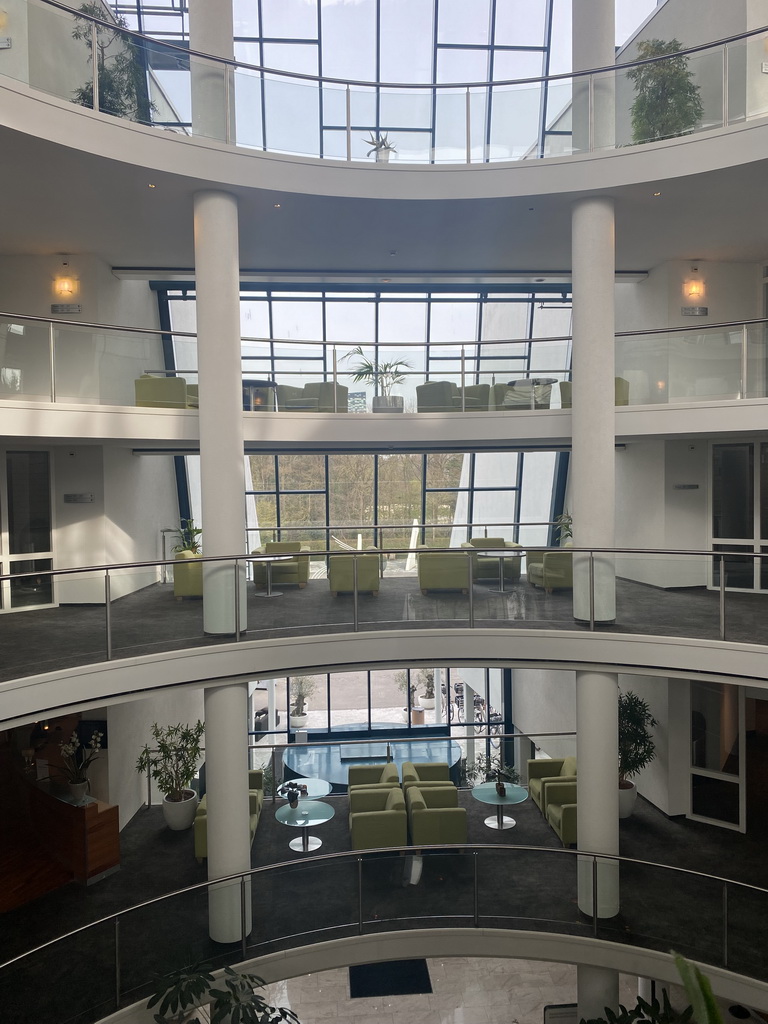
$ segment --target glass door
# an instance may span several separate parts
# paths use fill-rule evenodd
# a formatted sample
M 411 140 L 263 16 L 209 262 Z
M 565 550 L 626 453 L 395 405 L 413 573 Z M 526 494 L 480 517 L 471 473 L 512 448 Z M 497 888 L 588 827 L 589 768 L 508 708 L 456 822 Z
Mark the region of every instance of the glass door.
M 742 832 L 746 831 L 745 764 L 744 758 L 745 716 L 744 689 L 740 687 L 713 682 L 692 681 L 690 687 L 690 818 L 711 823 Z
M 724 555 L 712 558 L 712 587 L 719 587 L 724 572 L 726 590 L 768 590 L 768 558 L 754 558 L 754 554 L 759 553 L 768 556 L 768 444 L 752 442 L 713 443 L 711 466 L 711 544 L 713 552 L 728 552 Z
M 0 478 L 0 565 L 2 574 L 19 578 L 7 580 L 0 589 L 0 610 L 7 611 L 51 605 L 54 599 L 51 577 L 35 574 L 50 570 L 53 564 L 50 459 L 48 451 L 6 451 L 4 455 L 5 471 Z

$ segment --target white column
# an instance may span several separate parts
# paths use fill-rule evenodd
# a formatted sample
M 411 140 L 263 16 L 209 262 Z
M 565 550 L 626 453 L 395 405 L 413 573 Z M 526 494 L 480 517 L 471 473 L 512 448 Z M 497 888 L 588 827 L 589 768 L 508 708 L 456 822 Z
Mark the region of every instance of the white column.
M 210 880 L 250 870 L 250 848 L 248 774 L 248 683 L 231 683 L 207 688 L 204 696 L 205 728 L 208 876 Z M 239 942 L 242 936 L 241 881 L 223 884 L 209 889 L 209 932 L 212 940 L 223 943 Z M 250 881 L 244 885 L 246 936 L 251 930 Z
M 193 134 L 234 143 L 234 78 L 230 66 L 192 56 L 190 60 L 192 123 Z M 231 60 L 234 56 L 233 6 L 231 0 L 189 0 L 189 27 L 190 49 Z
M 614 292 L 615 264 L 614 207 L 612 199 L 598 197 L 576 201 L 572 211 L 573 348 L 572 429 L 572 460 L 570 478 L 570 510 L 573 516 L 575 545 L 579 547 L 611 547 L 614 543 L 615 469 L 615 411 Z M 615 620 L 615 573 L 613 556 L 605 555 L 594 558 L 595 621 L 606 623 Z M 574 617 L 584 622 L 590 619 L 590 566 L 588 556 L 574 556 Z
M 204 555 L 242 554 L 245 549 L 245 513 L 244 442 L 242 412 L 239 286 L 238 212 L 236 197 L 222 192 L 205 191 L 194 194 L 195 275 L 196 279 L 199 389 L 200 465 Z M 231 634 L 235 632 L 235 563 L 210 563 L 204 565 L 204 631 L 211 634 Z M 239 566 L 240 606 L 240 629 L 246 629 L 245 562 Z
M 618 1011 L 619 996 L 618 972 L 605 968 L 583 965 L 577 965 L 577 1020 L 586 1020 L 605 1017 L 605 1008 L 609 1007 Z
M 614 147 L 615 141 L 615 76 L 612 71 L 598 75 L 579 77 L 573 79 L 572 122 L 572 134 L 574 151 L 581 152 Z M 612 66 L 615 62 L 615 23 L 614 0 L 573 0 L 572 5 L 572 65 L 574 72 Z
M 577 791 L 577 845 L 579 850 L 611 855 L 619 854 L 618 801 L 618 678 L 615 673 L 576 671 L 577 752 L 578 756 Z M 579 858 L 579 906 L 584 914 L 593 915 L 593 880 L 597 878 L 597 917 L 613 917 L 619 912 L 618 863 L 607 860 L 597 860 L 596 876 L 593 858 Z

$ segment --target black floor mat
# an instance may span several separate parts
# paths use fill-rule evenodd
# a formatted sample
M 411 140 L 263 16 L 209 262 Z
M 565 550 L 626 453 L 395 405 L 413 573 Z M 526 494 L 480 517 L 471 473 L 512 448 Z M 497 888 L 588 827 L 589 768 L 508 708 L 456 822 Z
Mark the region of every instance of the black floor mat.
M 354 998 L 431 993 L 432 989 L 426 959 L 411 959 L 353 966 L 349 968 L 350 996 Z

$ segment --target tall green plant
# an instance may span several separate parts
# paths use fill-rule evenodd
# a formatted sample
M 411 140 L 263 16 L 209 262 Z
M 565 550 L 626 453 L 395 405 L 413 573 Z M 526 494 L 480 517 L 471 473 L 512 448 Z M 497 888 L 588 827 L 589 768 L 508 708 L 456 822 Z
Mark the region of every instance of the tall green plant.
M 651 714 L 649 704 L 632 691 L 619 693 L 618 706 L 618 718 L 619 786 L 624 786 L 632 776 L 636 775 L 655 758 L 655 745 L 650 730 L 658 724 Z
M 181 518 L 179 530 L 174 531 L 177 541 L 172 550 L 175 552 L 188 551 L 195 554 L 201 553 L 201 542 L 202 528 L 196 527 L 193 518 Z
M 184 797 L 184 790 L 188 789 L 194 777 L 202 755 L 201 739 L 204 733 L 204 723 L 198 720 L 195 726 L 179 723 L 175 725 L 163 726 L 154 723 L 151 730 L 154 742 L 153 748 L 146 744 L 135 764 L 138 772 L 148 772 L 162 793 L 171 801 L 181 801 Z
M 360 362 L 350 368 L 352 379 L 356 382 L 363 382 L 368 383 L 379 390 L 382 396 L 390 396 L 392 387 L 405 381 L 407 376 L 404 371 L 410 368 L 411 364 L 404 360 L 380 361 L 375 362 L 366 355 L 362 346 L 357 346 L 348 353 L 344 358 L 358 357 Z
M 702 120 L 703 110 L 699 87 L 693 80 L 693 74 L 689 69 L 689 58 L 682 54 L 675 56 L 683 47 L 678 39 L 667 41 L 652 39 L 638 43 L 639 59 L 662 57 L 668 58 L 633 68 L 627 72 L 627 78 L 633 83 L 636 94 L 631 110 L 632 132 L 633 143 L 639 143 L 684 135 L 693 131 Z
M 112 15 L 100 2 L 85 2 L 78 10 L 89 17 L 77 17 L 72 34 L 74 39 L 83 41 L 89 53 L 88 61 L 92 64 L 96 50 L 99 110 L 112 115 L 150 124 L 150 115 L 154 108 L 148 97 L 146 77 L 140 50 L 133 37 L 123 31 L 129 24 L 121 17 Z M 92 78 L 74 92 L 74 102 L 87 107 L 94 107 L 93 84 Z M 114 22 L 114 27 L 93 23 L 90 18 Z

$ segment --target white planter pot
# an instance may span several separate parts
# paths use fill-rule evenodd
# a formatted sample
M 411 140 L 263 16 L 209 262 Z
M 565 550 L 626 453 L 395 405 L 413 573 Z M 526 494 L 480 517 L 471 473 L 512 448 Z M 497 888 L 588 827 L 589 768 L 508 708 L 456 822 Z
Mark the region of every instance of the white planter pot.
M 420 699 L 420 704 L 422 708 L 431 710 L 435 708 L 436 701 L 436 697 L 429 698 L 422 696 Z
M 372 398 L 372 412 L 377 413 L 402 413 L 404 410 L 404 396 L 396 395 L 387 396 L 383 395 L 379 395 Z
M 198 803 L 197 794 L 192 790 L 184 790 L 185 797 L 180 801 L 173 801 L 164 796 L 163 803 L 163 812 L 165 823 L 169 829 L 180 831 L 191 827 L 194 819 Z
M 300 715 L 291 715 L 289 717 L 290 728 L 295 729 L 305 729 L 308 719 L 308 714 Z
M 619 818 L 625 818 L 630 816 L 633 812 L 637 796 L 637 792 L 635 784 L 631 782 L 626 782 L 625 787 L 619 786 Z
M 69 782 L 68 785 L 69 791 L 72 798 L 77 805 L 84 805 L 88 789 L 88 781 L 79 783 Z

